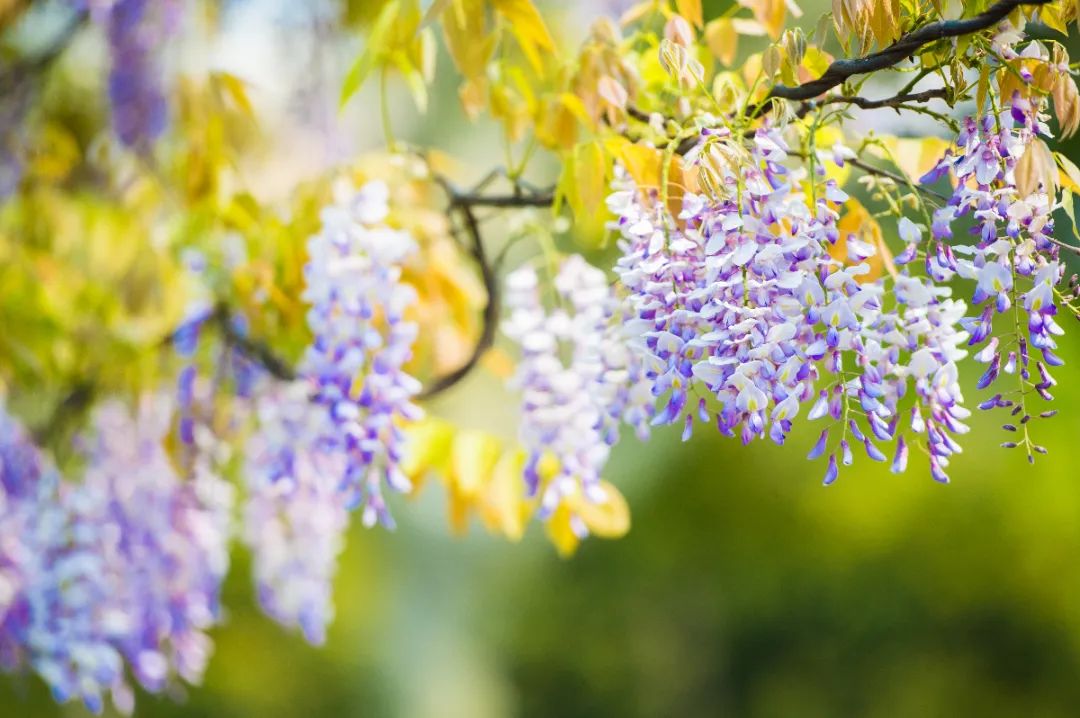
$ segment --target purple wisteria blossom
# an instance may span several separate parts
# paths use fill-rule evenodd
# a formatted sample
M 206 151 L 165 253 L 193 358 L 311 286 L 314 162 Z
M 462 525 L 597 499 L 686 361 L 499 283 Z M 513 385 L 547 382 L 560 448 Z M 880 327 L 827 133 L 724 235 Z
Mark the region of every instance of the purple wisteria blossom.
M 411 490 L 410 482 L 399 469 L 403 437 L 399 423 L 420 418 L 421 412 L 411 399 L 422 389 L 420 383 L 402 368 L 411 357 L 418 329 L 415 323 L 405 320 L 404 311 L 417 300 L 414 288 L 401 281 L 402 263 L 417 249 L 411 234 L 384 224 L 389 211 L 387 184 L 376 180 L 355 191 L 343 185 L 336 188 L 336 202 L 322 211 L 322 231 L 308 240 L 309 261 L 305 266 L 306 287 L 302 297 L 311 305 L 306 319 L 314 337 L 299 370 L 313 384 L 313 397 L 329 414 L 332 422 L 321 440 L 347 457 L 346 472 L 340 483 L 350 507 L 361 506 L 363 524 L 394 526 L 382 493 L 383 484 L 400 493 Z
M 504 332 L 520 345 L 522 357 L 513 385 L 522 392 L 521 440 L 528 453 L 524 474 L 529 495 L 536 495 L 541 485 L 540 466 L 545 456 L 551 456 L 557 466 L 556 473 L 544 487 L 540 503 L 540 517 L 548 519 L 566 497 L 577 494 L 598 505 L 608 500 L 601 483 L 601 472 L 617 439 L 622 421 L 634 425 L 643 439 L 647 434 L 652 402 L 647 382 L 642 381 L 642 368 L 622 334 L 618 303 L 604 272 L 588 264 L 582 257 L 573 254 L 562 262 L 552 282 L 560 304 L 549 313 L 542 304 L 536 270 L 526 264 L 508 276 L 506 302 L 510 313 L 503 325 Z M 582 518 L 573 515 L 570 524 L 580 538 L 589 533 Z
M 104 29 L 109 48 L 111 65 L 108 80 L 108 97 L 111 104 L 113 128 L 116 135 L 126 146 L 144 149 L 164 131 L 168 118 L 168 106 L 163 85 L 163 75 L 159 56 L 163 40 L 176 31 L 184 4 L 178 0 L 72 0 L 76 9 L 89 11 L 91 18 Z
M 206 631 L 218 621 L 220 584 L 227 570 L 232 490 L 206 463 L 195 467 L 189 476 L 179 474 L 162 443 L 172 423 L 172 403 L 163 396 L 145 397 L 135 418 L 119 403 L 106 403 L 94 413 L 94 433 L 86 450 L 87 473 L 79 484 L 62 481 L 7 424 L 4 433 L 4 484 L 13 510 L 4 512 L 4 526 L 23 517 L 22 559 L 11 562 L 20 581 L 5 619 L 2 644 L 9 663 L 27 662 L 49 685 L 58 701 L 80 698 L 91 710 L 100 711 L 107 696 L 123 713 L 132 711 L 134 696 L 127 680 L 127 670 L 147 691 L 160 692 L 176 679 L 192 683 L 200 681 L 212 647 Z M 5 545 L 15 545 L 4 532 Z
M 877 248 L 852 236 L 846 237 L 849 265 L 832 257 L 829 250 L 838 240 L 838 208 L 848 197 L 830 180 L 810 203 L 800 187 L 805 173 L 788 169 L 786 144 L 777 129 L 764 129 L 752 137 L 745 162 L 724 164 L 719 186 L 728 190 L 722 199 L 687 193 L 678 219 L 669 215 L 654 195 L 646 197 L 622 174 L 608 203 L 617 216 L 623 254 L 616 267 L 632 318 L 633 345 L 644 355 L 647 376 L 660 407 L 653 423 L 683 423 L 685 439 L 694 423 L 715 420 L 720 432 L 746 443 L 765 436 L 782 445 L 806 402 L 808 419 L 831 419 L 811 452 L 812 459 L 829 453 L 825 483 L 836 480 L 840 466 L 854 462 L 853 444 L 874 461 L 888 460 L 878 443 L 895 441 L 891 468 L 904 471 L 914 435 L 924 435 L 932 476 L 945 482 L 949 456 L 960 450 L 951 435 L 966 431 L 956 361 L 965 354 L 959 346 L 968 336 L 958 325 L 966 310 L 965 303 L 950 299 L 948 290 L 907 275 L 897 275 L 891 297 L 886 292 L 886 280 L 861 281 Z M 913 384 L 916 399 L 905 422 L 912 436 L 905 439 L 901 403 Z M 901 233 L 909 244 L 918 242 L 918 227 L 901 224 Z M 830 159 L 840 165 L 849 153 L 834 150 Z
M 1022 445 L 1031 461 L 1034 453 L 1046 453 L 1044 448 L 1031 442 L 1028 422 L 1035 416 L 1052 416 L 1027 405 L 1034 394 L 1046 402 L 1053 398 L 1049 390 L 1056 383 L 1049 370 L 1064 363 L 1056 353 L 1056 337 L 1064 332 L 1055 320 L 1059 308 L 1054 291 L 1065 273 L 1054 238 L 1053 199 L 1045 186 L 1024 197 L 1016 184 L 1017 164 L 1038 136 L 1050 134 L 1039 105 L 1017 96 L 1009 106 L 998 113 L 966 118 L 955 145 L 922 181 L 932 181 L 951 173 L 957 185 L 947 205 L 935 211 L 931 236 L 937 250 L 927 254 L 927 269 L 935 279 L 944 280 L 955 275 L 974 282 L 972 304 L 984 306 L 978 315 L 964 319 L 972 347 L 983 345 L 974 358 L 988 366 L 978 382 L 978 389 L 999 388 L 998 392 L 979 406 L 984 409 L 1005 408 L 1012 418 L 1002 428 L 1019 435 L 1018 440 L 1003 443 L 1008 449 Z M 962 217 L 971 217 L 974 244 L 958 244 L 953 235 L 952 223 Z M 1002 374 L 1016 376 L 1003 386 L 998 385 Z
M 254 406 L 260 429 L 247 444 L 245 473 L 248 495 L 244 516 L 244 539 L 253 552 L 254 571 L 259 601 L 265 612 L 283 625 L 298 626 L 311 644 L 324 642 L 326 627 L 333 618 L 332 584 L 349 516 L 340 482 L 346 471 L 347 457 L 335 443 L 324 440 L 335 431 L 329 415 L 323 407 L 312 402 L 306 382 L 271 387 L 260 392 Z
M 332 583 L 351 509 L 361 507 L 363 524 L 394 526 L 383 495 L 384 485 L 402 493 L 412 488 L 399 467 L 403 444 L 402 423 L 422 416 L 412 400 L 421 384 L 402 369 L 410 357 L 418 328 L 403 315 L 416 298 L 414 289 L 402 281 L 402 264 L 417 248 L 409 233 L 386 226 L 389 198 L 386 183 L 370 182 L 357 191 L 343 184 L 335 188 L 335 202 L 322 211 L 323 229 L 309 239 L 303 298 L 311 304 L 307 318 L 313 337 L 299 368 L 297 381 L 282 386 L 265 377 L 258 385 L 254 406 L 259 429 L 247 446 L 245 536 L 255 555 L 254 573 L 263 610 L 283 624 L 298 626 L 311 643 L 322 643 L 332 615 Z

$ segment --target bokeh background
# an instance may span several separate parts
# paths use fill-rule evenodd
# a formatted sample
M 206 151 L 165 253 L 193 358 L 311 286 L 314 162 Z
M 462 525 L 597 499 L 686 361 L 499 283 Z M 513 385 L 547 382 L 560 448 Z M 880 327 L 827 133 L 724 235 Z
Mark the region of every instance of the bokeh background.
M 479 526 L 464 538 L 449 535 L 444 494 L 436 484 L 394 507 L 400 527 L 393 533 L 352 528 L 336 586 L 337 617 L 325 647 L 316 650 L 262 616 L 255 606 L 245 554 L 238 548 L 224 598 L 228 611 L 204 685 L 168 699 L 139 694 L 139 716 L 406 716 L 413 718 L 532 716 L 1076 716 L 1080 710 L 1080 378 L 1080 328 L 1073 324 L 1060 352 L 1070 362 L 1059 374 L 1058 417 L 1037 427 L 1036 439 L 1051 451 L 1032 468 L 1021 454 L 997 448 L 1004 437 L 992 417 L 978 415 L 951 472 L 954 484 L 938 485 L 916 464 L 902 477 L 862 459 L 827 490 L 820 485 L 822 465 L 803 460 L 814 431 L 797 432 L 784 448 L 760 442 L 747 448 L 707 431 L 681 445 L 676 428 L 658 431 L 647 445 L 623 440 L 606 475 L 624 490 L 634 513 L 632 533 L 619 541 L 588 540 L 571 560 L 560 559 L 535 525 L 519 545 L 488 536 Z M 170 70 L 225 69 L 248 81 L 261 122 L 274 139 L 249 181 L 261 197 L 284 196 L 294 184 L 382 143 L 375 96 L 369 87 L 342 113 L 337 110 L 337 91 L 378 1 L 233 0 L 218 5 L 218 34 L 187 33 L 167 54 Z M 428 116 L 417 116 L 402 87 L 391 88 L 397 136 L 453 152 L 476 177 L 502 160 L 493 125 L 461 118 L 450 63 L 443 56 Z M 512 437 L 513 413 L 499 379 L 479 373 L 431 407 L 437 414 Z M 0 676 L 0 716 L 84 715 L 81 706 L 56 707 L 38 679 Z M 572 48 L 595 16 L 621 10 L 619 2 L 546 2 L 550 22 L 561 43 Z M 81 38 L 64 63 L 74 88 L 89 86 L 80 69 L 101 58 L 99 39 Z M 51 33 L 49 12 L 4 37 L 7 46 L 30 47 Z M 881 111 L 863 121 L 882 131 L 916 136 L 928 125 Z M 801 2 L 810 30 L 827 3 Z M 550 181 L 555 170 L 539 156 L 533 180 Z M 966 390 L 973 405 L 977 372 L 970 368 Z M 723 2 L 706 3 L 708 15 L 724 10 Z

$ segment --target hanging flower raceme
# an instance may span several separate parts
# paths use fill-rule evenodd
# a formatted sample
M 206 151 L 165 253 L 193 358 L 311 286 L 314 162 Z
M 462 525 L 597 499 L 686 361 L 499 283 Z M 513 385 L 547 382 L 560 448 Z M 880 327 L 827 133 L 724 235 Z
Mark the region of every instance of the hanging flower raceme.
M 6 671 L 30 665 L 48 685 L 57 701 L 82 700 L 89 709 L 100 712 L 108 695 L 119 709 L 130 713 L 134 697 L 124 677 L 123 657 L 115 641 L 131 633 L 129 616 L 115 614 L 106 609 L 110 588 L 103 559 L 94 540 L 94 528 L 80 520 L 79 505 L 84 495 L 78 488 L 64 482 L 12 418 L 4 414 L 0 420 L 0 461 L 2 468 L 4 503 L 0 526 L 0 559 L 4 589 L 0 604 L 4 622 L 0 626 L 0 650 Z
M 254 404 L 259 429 L 246 446 L 247 463 L 245 469 L 248 498 L 244 514 L 244 538 L 253 553 L 254 572 L 259 601 L 266 613 L 282 624 L 299 627 L 308 641 L 318 644 L 325 640 L 325 628 L 332 619 L 332 584 L 348 521 L 348 511 L 340 483 L 349 457 L 333 442 L 325 439 L 335 431 L 331 418 L 322 406 L 312 402 L 306 382 L 263 388 Z
M 1064 332 L 1055 320 L 1058 309 L 1055 292 L 1064 275 L 1057 244 L 1053 241 L 1052 188 L 1041 183 L 1025 195 L 1018 186 L 1017 173 L 1023 158 L 1043 146 L 1038 135 L 1050 135 L 1040 103 L 1016 96 L 1005 111 L 966 118 L 955 146 L 922 181 L 933 181 L 951 172 L 957 185 L 947 205 L 935 212 L 931 236 L 938 246 L 926 265 L 936 279 L 947 279 L 954 274 L 974 282 L 973 305 L 984 307 L 977 316 L 964 319 L 974 346 L 984 345 L 974 357 L 988 366 L 977 384 L 981 390 L 992 387 L 1001 389 L 979 406 L 984 409 L 1004 408 L 1012 416 L 1002 427 L 1020 436 L 1003 444 L 1007 449 L 1022 445 L 1031 461 L 1034 454 L 1046 451 L 1031 441 L 1028 423 L 1032 418 L 1053 416 L 1054 412 L 1029 408 L 1028 401 L 1034 393 L 1047 402 L 1053 398 L 1049 390 L 1055 383 L 1049 368 L 1062 364 L 1054 337 Z M 974 220 L 975 245 L 945 244 L 953 238 L 952 224 L 956 219 L 969 216 Z M 1001 374 L 1015 375 L 1016 379 L 1000 387 Z M 1038 352 L 1033 363 L 1032 349 Z
M 655 395 L 665 400 L 653 423 L 684 422 L 684 436 L 689 436 L 694 419 L 708 421 L 707 397 L 715 397 L 721 405 L 716 418 L 721 433 L 740 436 L 744 443 L 766 435 L 782 444 L 801 403 L 811 397 L 817 361 L 840 342 L 840 332 L 856 324 L 856 312 L 873 303 L 869 291 L 860 290 L 850 276 L 861 269 L 845 270 L 829 281 L 830 295 L 821 280 L 832 263 L 826 248 L 837 239 L 835 203 L 847 198 L 833 183 L 810 211 L 797 181 L 781 162 L 787 157 L 785 143 L 776 130 L 763 130 L 754 137 L 743 165 L 723 164 L 716 182 L 726 195 L 718 200 L 687 193 L 679 218 L 669 216 L 655 196 L 646 197 L 624 176 L 618 179 L 608 204 L 618 218 L 623 255 L 616 266 Z
M 832 257 L 839 236 L 838 209 L 848 197 L 829 179 L 810 202 L 800 189 L 803 175 L 782 165 L 788 154 L 779 130 L 760 130 L 748 146 L 719 153 L 738 160 L 711 164 L 713 195 L 685 194 L 681 215 L 673 218 L 655 196 L 644 195 L 624 174 L 619 176 L 608 204 L 617 216 L 623 254 L 616 267 L 633 319 L 629 324 L 639 338 L 633 345 L 642 353 L 653 393 L 663 406 L 654 423 L 683 422 L 686 439 L 695 420 L 706 422 L 714 411 L 720 432 L 747 442 L 766 435 L 782 445 L 804 403 L 812 400 L 807 417 L 832 419 L 810 453 L 810 459 L 829 454 L 825 483 L 835 481 L 840 466 L 854 462 L 853 443 L 860 444 L 871 460 L 887 460 L 878 443 L 895 442 L 893 470 L 905 470 L 911 440 L 898 431 L 902 401 L 914 382 L 916 401 L 911 410 L 911 433 L 925 435 L 933 477 L 945 481 L 948 457 L 960 449 L 951 436 L 966 430 L 955 361 L 965 354 L 957 347 L 967 336 L 958 325 L 967 307 L 948 297 L 948 291 L 907 275 L 897 275 L 888 311 L 885 279 L 864 280 L 878 248 L 853 236 L 845 237 L 846 263 Z M 712 142 L 732 140 L 723 133 L 708 133 L 691 162 L 708 155 Z M 834 150 L 832 161 L 840 166 L 849 153 Z M 911 242 L 918 231 L 902 227 Z
M 370 182 L 356 192 L 346 187 L 336 188 L 336 202 L 322 211 L 323 230 L 308 241 L 309 261 L 305 267 L 306 288 L 303 297 L 309 303 L 308 324 L 314 337 L 300 367 L 300 374 L 312 383 L 313 399 L 325 408 L 331 420 L 321 440 L 329 449 L 346 455 L 346 472 L 340 481 L 350 507 L 362 506 L 362 521 L 367 527 L 378 523 L 394 526 L 382 493 L 384 484 L 399 492 L 408 492 L 412 486 L 399 468 L 403 438 L 400 423 L 421 418 L 420 409 L 412 402 L 422 385 L 402 368 L 410 358 L 418 327 L 404 318 L 404 312 L 416 299 L 415 289 L 401 281 L 402 264 L 417 248 L 408 232 L 387 227 L 388 189 L 384 182 Z
M 2 642 L 6 658 L 27 659 L 61 702 L 77 697 L 98 712 L 109 694 L 119 710 L 130 713 L 134 698 L 125 676 L 125 662 L 138 683 L 151 692 L 161 692 L 176 678 L 191 683 L 200 681 L 212 647 L 206 632 L 219 618 L 219 590 L 228 565 L 231 495 L 228 484 L 204 467 L 183 479 L 162 446 L 173 416 L 169 400 L 162 397 L 145 398 L 134 420 L 120 404 L 105 404 L 94 414 L 94 436 L 87 451 L 87 472 L 81 484 L 66 483 L 40 460 L 5 418 L 4 483 L 10 510 L 4 512 L 4 525 L 23 519 L 24 560 L 11 562 L 22 580 L 5 621 Z
M 108 98 L 112 107 L 113 130 L 122 143 L 130 147 L 144 148 L 164 132 L 168 117 L 168 106 L 163 87 L 163 78 L 159 55 L 162 41 L 177 30 L 184 4 L 176 0 L 71 0 L 71 5 L 80 12 L 88 12 L 92 19 L 104 29 L 109 48 L 111 64 L 108 80 Z
M 651 403 L 647 385 L 640 381 L 640 367 L 626 345 L 617 316 L 618 306 L 605 274 L 576 254 L 563 261 L 552 283 L 560 304 L 548 313 L 541 300 L 537 272 L 527 264 L 507 277 L 506 305 L 510 313 L 502 329 L 521 346 L 521 362 L 512 384 L 522 392 L 522 418 L 520 438 L 528 453 L 524 476 L 530 496 L 541 490 L 540 517 L 549 519 L 560 506 L 568 507 L 572 531 L 581 539 L 589 533 L 588 522 L 582 515 L 585 504 L 604 505 L 612 499 L 600 476 L 613 445 L 618 441 L 620 424 L 625 421 L 635 426 L 644 437 Z M 553 465 L 549 476 L 544 467 L 548 457 Z
M 29 589 L 42 560 L 35 539 L 40 533 L 34 526 L 48 526 L 56 514 L 60 477 L 42 456 L 22 426 L 0 406 L 0 669 L 10 671 L 20 667 L 26 658 L 28 637 L 31 620 L 29 600 Z
M 188 682 L 200 681 L 212 647 L 206 632 L 220 617 L 219 589 L 228 566 L 228 544 L 230 533 L 231 487 L 204 464 L 184 480 L 162 445 L 171 425 L 172 403 L 163 397 L 144 397 L 134 418 L 118 402 L 101 406 L 94 416 L 94 435 L 87 452 L 87 474 L 72 495 L 72 534 L 76 544 L 97 558 L 107 591 L 103 604 L 95 607 L 106 632 L 116 631 L 110 641 L 126 659 L 136 680 L 148 691 L 160 692 L 174 675 Z

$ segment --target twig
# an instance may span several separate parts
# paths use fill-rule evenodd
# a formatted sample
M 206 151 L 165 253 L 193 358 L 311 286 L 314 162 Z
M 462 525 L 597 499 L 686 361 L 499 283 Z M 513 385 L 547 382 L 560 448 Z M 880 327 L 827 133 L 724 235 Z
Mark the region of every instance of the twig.
M 1075 254 L 1080 255 L 1080 247 L 1068 244 L 1050 236 L 1045 236 L 1045 238 L 1053 244 L 1059 247 Z
M 232 321 L 233 314 L 224 302 L 219 302 L 209 319 L 217 325 L 226 344 L 242 353 L 249 359 L 260 365 L 263 369 L 276 378 L 283 381 L 293 381 L 298 378 L 298 373 L 288 362 L 279 356 L 267 345 L 254 339 L 238 330 Z
M 868 99 L 857 96 L 834 96 L 821 99 L 818 104 L 844 103 L 852 104 L 864 109 L 892 108 L 897 110 L 904 109 L 905 104 L 914 102 L 919 103 L 928 101 L 932 99 L 947 99 L 949 95 L 948 88 L 936 88 L 916 93 L 906 93 L 883 99 L 877 100 Z

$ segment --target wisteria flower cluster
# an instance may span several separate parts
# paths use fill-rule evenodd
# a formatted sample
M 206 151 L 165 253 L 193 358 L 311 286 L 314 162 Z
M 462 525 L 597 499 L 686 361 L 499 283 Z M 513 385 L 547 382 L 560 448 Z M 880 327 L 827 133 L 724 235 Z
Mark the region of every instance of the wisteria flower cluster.
M 840 464 L 852 464 L 854 442 L 874 461 L 888 460 L 879 443 L 894 443 L 892 470 L 905 470 L 911 441 L 922 435 L 933 478 L 946 482 L 949 457 L 962 450 L 955 437 L 968 431 L 956 362 L 990 336 L 993 312 L 1004 312 L 1019 301 L 1028 315 L 1029 342 L 1043 353 L 1038 382 L 1030 381 L 1028 341 L 1018 326 L 1010 336 L 1014 349 L 1003 362 L 996 336 L 975 358 L 991 364 L 979 388 L 992 384 L 1000 369 L 1020 375 L 1021 383 L 1011 399 L 1001 393 L 982 405 L 1010 407 L 1026 428 L 1025 396 L 1035 391 L 1047 399 L 1053 381 L 1046 366 L 1059 364 L 1052 336 L 1060 333 L 1052 291 L 1061 274 L 1056 247 L 1048 238 L 1053 227 L 1046 190 L 1021 198 L 1015 186 L 1014 167 L 1036 131 L 1045 131 L 1031 102 L 1018 99 L 1008 113 L 967 120 L 957 145 L 924 181 L 931 182 L 952 169 L 958 188 L 948 203 L 934 212 L 929 242 L 921 252 L 922 228 L 902 217 L 898 230 L 909 246 L 895 261 L 905 269 L 893 277 L 860 282 L 880 248 L 851 235 L 840 245 L 837 223 L 846 194 L 827 179 L 820 195 L 808 202 L 801 189 L 805 175 L 787 168 L 788 149 L 778 129 L 760 129 L 746 148 L 717 152 L 717 145 L 734 142 L 725 131 L 705 133 L 697 151 L 716 175 L 714 196 L 687 193 L 679 217 L 669 215 L 656 193 L 642 191 L 622 173 L 608 202 L 617 217 L 623 255 L 616 267 L 638 338 L 632 343 L 644 356 L 653 394 L 660 402 L 655 423 L 682 422 L 688 438 L 695 420 L 707 422 L 713 412 L 720 432 L 746 442 L 765 436 L 782 445 L 803 404 L 809 402 L 808 419 L 832 418 L 809 455 L 829 454 L 825 483 L 836 480 Z M 967 308 L 944 283 L 955 275 L 976 281 L 973 304 L 989 303 L 978 319 L 966 317 Z M 977 219 L 978 246 L 949 244 L 954 221 L 970 212 Z M 907 271 L 920 252 L 925 260 L 925 278 Z M 1020 297 L 1014 287 L 1020 277 L 1030 277 L 1031 289 Z M 851 151 L 834 151 L 831 161 L 841 165 Z M 914 389 L 914 402 L 902 412 L 902 400 Z M 741 162 L 722 161 L 743 151 L 748 158 Z M 837 246 L 844 246 L 847 256 L 835 257 Z M 1023 442 L 1035 451 L 1024 428 Z
M 134 418 L 119 404 L 103 404 L 94 415 L 94 433 L 85 449 L 87 470 L 80 483 L 67 482 L 42 458 L 23 431 L 5 414 L 0 433 L 5 512 L 0 539 L 3 545 L 2 645 L 5 668 L 12 670 L 28 663 L 50 686 L 58 701 L 79 698 L 92 710 L 100 710 L 107 695 L 121 711 L 131 712 L 134 698 L 126 671 L 147 691 L 160 692 L 177 679 L 192 683 L 200 681 L 212 647 L 206 631 L 220 619 L 219 591 L 227 569 L 232 487 L 204 462 L 184 477 L 162 447 L 173 417 L 170 399 L 148 396 Z
M 983 307 L 977 316 L 963 320 L 972 335 L 969 344 L 981 347 L 974 359 L 988 365 L 977 386 L 981 389 L 998 386 L 1001 373 L 1016 376 L 1016 384 L 1002 389 L 980 404 L 980 409 L 1005 409 L 1013 419 L 1004 425 L 1005 430 L 1019 434 L 1018 440 L 1007 441 L 1003 446 L 1024 448 L 1030 461 L 1046 449 L 1032 442 L 1027 424 L 1034 418 L 1048 418 L 1056 412 L 1028 407 L 1033 394 L 1045 402 L 1053 399 L 1050 389 L 1055 383 L 1049 368 L 1062 365 L 1054 338 L 1064 332 L 1055 320 L 1058 311 L 1057 286 L 1064 275 L 1059 246 L 1053 239 L 1051 187 L 1041 186 L 1026 196 L 1017 186 L 1018 163 L 1040 135 L 1050 135 L 1044 116 L 1035 103 L 1017 96 L 1006 110 L 966 119 L 954 150 L 948 153 L 922 181 L 932 182 L 951 172 L 957 186 L 947 205 L 935 211 L 926 256 L 926 272 L 938 282 L 957 276 L 975 282 L 972 303 Z M 971 233 L 977 241 L 974 245 L 959 244 L 953 236 L 953 223 L 967 215 L 972 219 Z M 1042 356 L 1032 361 L 1033 350 Z
M 651 399 L 642 380 L 642 368 L 621 334 L 618 303 L 604 273 L 575 254 L 562 263 L 552 282 L 560 304 L 549 313 L 542 303 L 538 274 L 529 264 L 508 276 L 506 301 L 509 315 L 502 329 L 520 345 L 522 357 L 513 383 L 522 393 L 521 442 L 529 453 L 523 474 L 530 497 L 540 491 L 542 462 L 549 455 L 557 468 L 544 487 L 540 503 L 540 518 L 548 518 L 567 497 L 579 497 L 598 505 L 607 501 L 600 474 L 619 435 L 620 424 L 624 421 L 636 427 L 641 438 L 647 437 Z M 589 532 L 580 516 L 571 515 L 571 526 L 580 539 Z
M 300 366 L 298 380 L 256 400 L 260 429 L 249 447 L 248 483 L 251 500 L 245 518 L 245 533 L 254 551 L 260 599 L 269 614 L 284 623 L 298 625 L 310 641 L 320 643 L 332 614 L 330 589 L 350 510 L 359 507 L 364 525 L 394 525 L 383 495 L 384 485 L 398 492 L 408 492 L 412 486 L 399 467 L 404 438 L 401 425 L 422 415 L 412 399 L 422 387 L 403 367 L 410 358 L 418 328 L 404 314 L 416 298 L 413 288 L 401 281 L 402 264 L 417 247 L 409 233 L 386 226 L 389 191 L 384 182 L 372 182 L 355 191 L 343 184 L 336 188 L 336 202 L 322 211 L 323 230 L 309 239 L 304 298 L 310 305 L 307 323 L 314 337 Z
M 332 584 L 350 515 L 341 481 L 347 469 L 347 456 L 326 439 L 335 429 L 327 410 L 311 401 L 308 388 L 302 381 L 261 392 L 254 409 L 261 430 L 248 442 L 245 475 L 249 497 L 243 513 L 244 539 L 253 551 L 254 573 L 259 601 L 265 612 L 280 623 L 299 627 L 308 641 L 320 645 L 325 639 L 325 629 L 333 617 Z
M 89 12 L 92 19 L 104 29 L 109 46 L 111 65 L 108 81 L 108 94 L 112 107 L 113 130 L 124 145 L 143 149 L 162 134 L 168 121 L 168 108 L 159 55 L 162 41 L 177 29 L 183 5 L 179 0 L 71 0 L 76 10 Z

